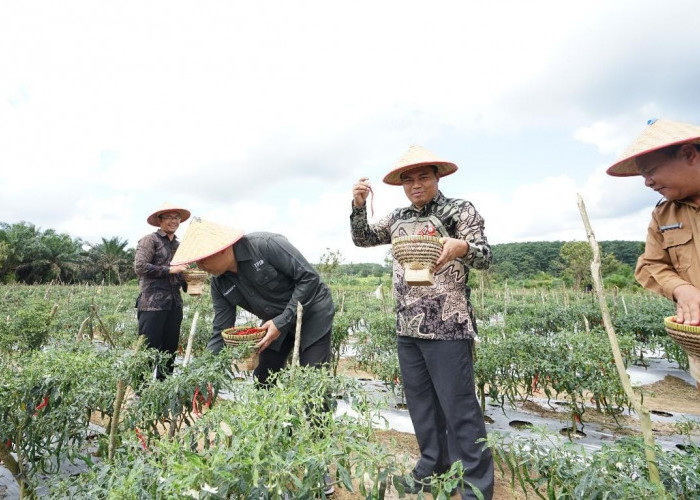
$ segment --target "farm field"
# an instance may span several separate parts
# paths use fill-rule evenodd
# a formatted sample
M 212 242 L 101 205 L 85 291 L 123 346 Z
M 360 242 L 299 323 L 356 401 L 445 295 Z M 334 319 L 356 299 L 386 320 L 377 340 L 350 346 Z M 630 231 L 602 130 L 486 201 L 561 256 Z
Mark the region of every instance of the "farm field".
M 388 278 L 341 279 L 330 282 L 337 309 L 333 335 L 333 365 L 329 373 L 297 369 L 288 371 L 270 391 L 260 391 L 237 376 L 236 363 L 248 353 L 236 348 L 216 358 L 205 353 L 212 313 L 207 293 L 197 298 L 187 296 L 181 339 L 184 356 L 189 332 L 193 332 L 192 359 L 186 366 L 180 359 L 175 375 L 159 385 L 148 383 L 148 371 L 158 359 L 136 346 L 135 285 L 112 286 L 0 285 L 0 354 L 3 368 L 0 380 L 0 456 L 4 457 L 0 485 L 0 499 L 38 494 L 47 498 L 129 497 L 158 498 L 282 498 L 282 491 L 293 491 L 296 498 L 319 497 L 319 479 L 326 468 L 332 471 L 337 481 L 335 498 L 399 498 L 396 488 L 382 489 L 386 480 L 409 471 L 418 452 L 406 410 L 401 407 L 401 385 L 395 352 L 393 302 L 386 292 L 390 287 Z M 479 328 L 475 376 L 498 466 L 496 498 L 523 498 L 556 493 L 615 491 L 620 499 L 659 494 L 646 477 L 638 421 L 619 383 L 594 297 L 570 290 L 510 289 L 506 286 L 472 290 Z M 676 498 L 690 498 L 699 488 L 700 396 L 689 382 L 681 350 L 666 337 L 661 320 L 673 312 L 667 301 L 643 292 L 613 292 L 609 294 L 610 309 L 630 376 L 652 414 L 661 475 L 665 490 Z M 328 404 L 328 395 L 334 395 L 335 419 L 314 415 L 316 425 L 308 426 L 309 409 Z M 436 498 L 444 495 L 459 474 L 435 479 Z M 14 466 L 25 480 L 17 483 L 8 472 Z M 66 474 L 66 464 L 73 462 L 81 474 Z M 255 319 L 241 315 L 238 322 L 253 324 Z M 139 387 L 140 398 L 130 398 L 133 387 Z

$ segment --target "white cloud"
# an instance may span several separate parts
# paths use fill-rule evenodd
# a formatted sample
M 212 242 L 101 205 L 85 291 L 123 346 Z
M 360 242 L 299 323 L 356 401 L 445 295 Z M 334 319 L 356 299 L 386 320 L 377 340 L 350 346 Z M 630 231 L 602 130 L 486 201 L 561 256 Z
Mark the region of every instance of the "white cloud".
M 194 212 L 225 224 L 284 233 L 313 261 L 326 249 L 341 250 L 347 261 L 382 261 L 388 247 L 361 250 L 350 243 L 348 224 L 351 185 L 365 174 L 374 182 L 376 218 L 407 202 L 401 189 L 382 185 L 381 178 L 411 143 L 460 156 L 465 145 L 485 148 L 477 162 L 444 185 L 445 195 L 472 199 L 485 218 L 491 242 L 585 238 L 576 205 L 576 193 L 583 194 L 599 238 L 641 239 L 654 198 L 636 179 L 612 179 L 603 170 L 641 130 L 646 119 L 661 116 L 700 124 L 700 116 L 692 106 L 699 74 L 692 63 L 700 56 L 694 24 L 700 5 L 688 0 L 671 0 L 665 3 L 594 0 L 579 4 L 549 0 L 530 2 L 395 1 L 346 3 L 314 1 L 221 2 L 195 6 L 180 1 L 126 2 L 2 2 L 0 15 L 0 222 L 24 220 L 92 241 L 119 235 L 134 244 L 149 229 L 144 218 L 164 200 L 185 204 Z M 558 159 L 528 171 L 526 182 L 510 182 L 541 157 Z M 597 147 L 585 160 L 570 148 L 581 143 Z M 491 143 L 473 144 L 475 136 Z

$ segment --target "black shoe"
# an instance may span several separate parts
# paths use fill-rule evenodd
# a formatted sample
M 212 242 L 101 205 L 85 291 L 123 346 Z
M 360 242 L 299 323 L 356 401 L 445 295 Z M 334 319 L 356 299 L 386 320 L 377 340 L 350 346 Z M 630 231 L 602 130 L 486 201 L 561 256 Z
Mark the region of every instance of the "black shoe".
M 423 492 L 427 493 L 431 492 L 431 487 L 429 478 L 418 478 L 413 471 L 409 476 L 394 476 L 394 484 L 397 488 L 401 487 L 406 494 L 416 494 L 422 491 Z

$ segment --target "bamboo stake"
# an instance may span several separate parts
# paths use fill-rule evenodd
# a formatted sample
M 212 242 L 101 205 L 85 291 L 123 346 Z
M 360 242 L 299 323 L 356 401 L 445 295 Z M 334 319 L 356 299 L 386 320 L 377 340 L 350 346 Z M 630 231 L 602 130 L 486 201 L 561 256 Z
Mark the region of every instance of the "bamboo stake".
M 60 306 L 56 303 L 55 303 L 52 308 L 50 312 L 49 317 L 47 320 L 47 325 L 49 325 L 53 319 L 59 307 Z
M 124 381 L 120 379 L 117 383 L 117 391 L 114 403 L 113 412 L 110 428 L 108 454 L 108 461 L 113 459 L 116 446 L 117 434 L 117 430 L 124 396 L 126 388 L 126 385 Z
M 191 358 L 191 354 L 193 342 L 194 337 L 199 316 L 199 311 L 195 311 L 194 317 L 193 318 L 191 327 L 188 338 L 185 355 L 183 362 L 183 366 L 187 366 Z
M 81 324 L 78 332 L 76 336 L 76 341 L 79 341 L 83 339 L 83 333 L 84 329 L 91 318 L 93 316 L 88 316 Z
M 655 442 L 651 425 L 650 413 L 633 390 L 623 362 L 618 342 L 610 316 L 602 285 L 601 263 L 599 247 L 595 238 L 581 195 L 579 193 L 578 198 L 579 209 L 586 230 L 588 239 L 593 252 L 593 260 L 591 264 L 591 271 L 594 283 L 594 290 L 600 306 L 606 331 L 612 348 L 615 364 L 623 387 L 635 410 L 640 416 L 640 423 L 645 445 L 645 451 L 650 481 L 658 487 L 665 497 L 665 492 L 656 463 L 655 452 Z
M 301 302 L 298 302 L 297 307 L 297 312 L 296 325 L 294 346 L 293 353 L 292 364 L 292 368 L 296 368 L 299 364 L 300 339 L 301 335 L 302 318 L 303 308 Z
M 97 319 L 98 322 L 102 331 L 103 335 L 106 339 L 108 343 L 111 347 L 115 347 L 115 345 L 108 330 L 102 321 L 97 311 L 97 307 L 94 304 L 94 299 L 91 306 L 94 318 Z

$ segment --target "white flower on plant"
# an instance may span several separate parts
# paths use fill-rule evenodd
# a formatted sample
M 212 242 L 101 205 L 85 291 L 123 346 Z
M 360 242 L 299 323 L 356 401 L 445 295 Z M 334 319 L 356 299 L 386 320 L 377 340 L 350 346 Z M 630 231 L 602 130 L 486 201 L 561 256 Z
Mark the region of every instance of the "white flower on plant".
M 622 463 L 620 462 L 618 462 L 614 465 L 616 466 L 618 470 L 623 470 L 623 466 L 624 467 Z
M 206 491 L 205 492 L 214 494 L 218 493 L 218 488 L 216 487 L 211 486 L 206 483 L 205 483 L 202 488 L 202 491 Z
M 183 493 L 187 496 L 197 499 L 199 499 L 199 491 L 191 489 L 188 490 Z
M 282 425 L 283 428 L 292 427 L 292 423 L 290 422 L 283 422 Z

